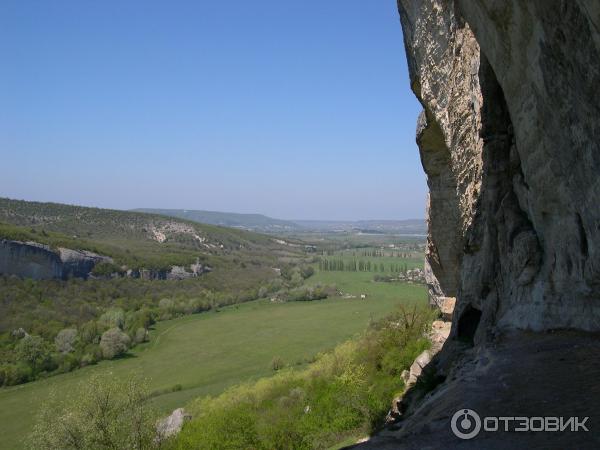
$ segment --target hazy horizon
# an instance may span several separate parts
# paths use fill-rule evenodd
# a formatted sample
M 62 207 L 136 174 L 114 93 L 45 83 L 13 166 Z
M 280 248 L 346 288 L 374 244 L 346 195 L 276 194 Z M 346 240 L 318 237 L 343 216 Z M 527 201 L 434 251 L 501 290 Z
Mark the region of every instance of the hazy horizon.
M 249 212 L 245 212 L 225 210 L 214 210 L 191 208 L 177 208 L 149 206 L 145 207 L 125 208 L 120 208 L 104 207 L 95 205 L 63 202 L 51 201 L 46 201 L 34 199 L 19 198 L 3 197 L 11 200 L 33 202 L 67 204 L 65 205 L 76 206 L 124 211 L 149 210 L 172 210 L 195 211 L 199 211 L 216 213 L 235 214 L 246 214 L 250 215 L 254 214 L 261 215 L 274 219 L 290 221 L 299 221 L 346 222 L 369 221 L 398 221 L 425 220 L 425 217 L 411 217 L 391 218 L 387 219 L 375 217 L 361 217 L 353 219 L 347 218 L 342 218 L 334 219 L 326 217 L 320 217 L 316 218 L 312 217 L 279 217 L 263 213 L 259 211 Z
M 0 147 L 6 170 L 0 181 L 0 196 L 118 209 L 151 208 L 190 209 L 255 213 L 291 220 L 356 220 L 368 218 L 397 220 L 424 217 L 427 188 L 414 136 L 417 116 L 421 107 L 410 90 L 396 0 L 382 2 L 346 1 L 278 2 L 274 0 L 218 2 L 105 2 L 89 4 L 68 0 L 38 4 L 4 1 L 0 18 L 0 53 L 5 63 L 0 74 Z

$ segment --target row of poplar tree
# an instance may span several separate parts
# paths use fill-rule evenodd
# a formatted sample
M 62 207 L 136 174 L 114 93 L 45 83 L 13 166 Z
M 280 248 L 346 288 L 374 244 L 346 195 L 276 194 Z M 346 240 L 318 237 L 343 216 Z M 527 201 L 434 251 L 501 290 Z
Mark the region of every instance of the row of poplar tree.
M 367 260 L 355 260 L 331 259 L 321 258 L 319 261 L 319 270 L 324 271 L 349 271 L 380 272 L 401 273 L 406 273 L 408 269 L 407 264 L 400 264 L 394 263 L 384 264 L 383 262 L 379 262 Z

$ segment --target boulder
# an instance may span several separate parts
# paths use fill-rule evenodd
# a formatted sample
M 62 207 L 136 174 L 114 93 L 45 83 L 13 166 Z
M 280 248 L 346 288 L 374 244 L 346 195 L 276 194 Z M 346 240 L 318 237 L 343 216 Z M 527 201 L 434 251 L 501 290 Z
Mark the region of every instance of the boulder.
M 415 384 L 418 378 L 422 373 L 424 368 L 430 363 L 434 353 L 429 350 L 425 350 L 417 357 L 411 366 L 410 369 L 407 385 L 411 385 Z
M 430 334 L 430 339 L 434 348 L 440 348 L 445 343 L 448 338 L 450 334 L 452 323 L 447 321 L 437 320 L 432 323 Z
M 439 305 L 443 320 L 447 321 L 451 321 L 455 307 L 456 299 L 455 297 L 441 297 Z
M 170 415 L 158 421 L 156 425 L 158 440 L 161 440 L 177 434 L 180 432 L 185 422 L 191 419 L 193 417 L 191 415 L 187 414 L 183 408 L 178 408 L 173 411 Z

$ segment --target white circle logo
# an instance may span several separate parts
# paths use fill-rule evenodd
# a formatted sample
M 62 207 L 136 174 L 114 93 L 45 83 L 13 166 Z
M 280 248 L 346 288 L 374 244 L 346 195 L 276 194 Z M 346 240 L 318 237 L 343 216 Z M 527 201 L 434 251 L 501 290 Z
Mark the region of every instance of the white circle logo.
M 454 434 L 461 439 L 465 439 L 466 440 L 471 439 L 478 435 L 481 429 L 481 419 L 477 412 L 470 409 L 463 409 L 456 411 L 451 420 L 451 428 Z

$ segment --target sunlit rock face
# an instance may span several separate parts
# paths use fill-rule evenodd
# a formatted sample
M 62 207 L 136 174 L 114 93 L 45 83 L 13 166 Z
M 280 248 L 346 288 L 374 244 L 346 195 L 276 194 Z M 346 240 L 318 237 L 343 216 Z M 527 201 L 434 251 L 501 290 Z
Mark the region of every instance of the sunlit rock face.
M 452 322 L 449 338 L 444 322 L 434 322 L 432 342 L 444 345 L 424 369 L 437 376 L 441 384 L 419 390 L 418 383 L 395 402 L 389 417 L 395 422 L 360 445 L 360 449 L 416 449 L 597 448 L 600 441 L 600 422 L 593 417 L 600 399 L 597 383 L 600 373 L 599 342 L 600 322 L 600 1 L 590 0 L 398 0 L 412 88 L 424 107 L 417 124 L 417 141 L 430 190 L 428 210 L 429 235 L 424 271 L 431 299 Z M 451 417 L 467 407 L 482 416 L 590 416 L 590 433 L 482 433 L 470 441 L 459 439 L 451 430 Z
M 462 331 L 472 335 L 476 343 L 484 341 L 497 330 L 571 328 L 592 331 L 600 328 L 600 2 L 584 1 L 400 0 L 399 6 L 412 87 L 424 108 L 417 125 L 417 139 L 430 190 L 428 218 L 429 232 L 427 255 L 429 293 L 441 297 L 457 297 L 453 330 L 454 337 Z

